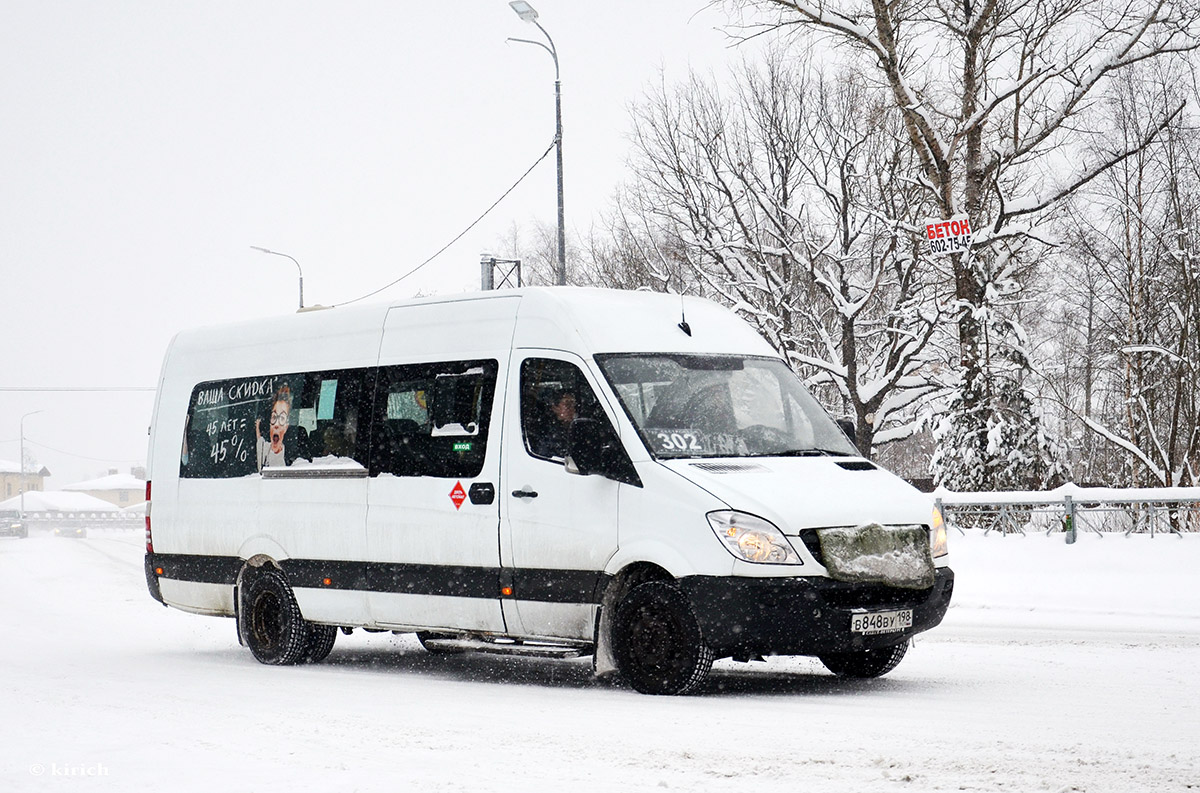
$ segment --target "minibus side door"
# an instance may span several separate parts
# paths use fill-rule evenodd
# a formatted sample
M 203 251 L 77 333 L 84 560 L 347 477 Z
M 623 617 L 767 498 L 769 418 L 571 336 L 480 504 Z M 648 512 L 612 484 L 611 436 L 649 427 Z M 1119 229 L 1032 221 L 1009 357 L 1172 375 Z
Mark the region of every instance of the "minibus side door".
M 501 456 L 502 377 L 506 372 L 518 297 L 473 302 L 465 307 L 450 302 L 406 307 L 391 310 L 386 321 L 373 406 L 368 491 L 366 580 L 373 619 L 381 627 L 438 629 L 499 634 L 507 632 L 500 604 L 499 506 L 497 495 Z

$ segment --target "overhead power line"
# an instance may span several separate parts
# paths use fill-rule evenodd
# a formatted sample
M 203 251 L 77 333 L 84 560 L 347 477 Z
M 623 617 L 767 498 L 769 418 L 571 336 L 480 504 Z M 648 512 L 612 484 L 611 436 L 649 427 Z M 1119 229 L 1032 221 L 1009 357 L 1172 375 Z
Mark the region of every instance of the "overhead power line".
M 24 440 L 26 444 L 32 444 L 43 449 L 72 457 L 93 461 L 115 463 L 139 463 L 143 462 L 143 458 L 125 459 L 106 457 L 93 457 L 70 452 L 55 448 L 26 437 Z
M 557 142 L 557 137 L 545 151 L 512 186 L 507 189 L 493 204 L 461 232 L 423 262 L 391 282 L 371 292 L 354 299 L 336 304 L 332 307 L 337 307 L 352 304 L 373 296 L 395 285 L 423 268 L 434 260 L 469 232 L 490 213 L 497 206 L 555 149 Z

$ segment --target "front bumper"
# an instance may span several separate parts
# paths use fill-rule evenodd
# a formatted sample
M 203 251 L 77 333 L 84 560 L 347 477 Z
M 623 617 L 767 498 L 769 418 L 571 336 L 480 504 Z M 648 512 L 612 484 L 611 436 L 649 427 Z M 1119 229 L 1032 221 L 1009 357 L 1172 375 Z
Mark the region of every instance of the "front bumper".
M 819 655 L 827 653 L 856 651 L 895 645 L 939 624 L 948 609 L 955 577 L 950 568 L 938 568 L 933 587 L 923 590 L 903 589 L 875 584 L 845 583 L 822 577 L 760 578 L 693 576 L 681 579 L 679 583 L 691 601 L 707 642 L 719 658 L 732 655 Z M 887 611 L 912 608 L 913 626 L 902 631 L 871 635 L 852 634 L 850 628 L 851 614 L 864 611 Z

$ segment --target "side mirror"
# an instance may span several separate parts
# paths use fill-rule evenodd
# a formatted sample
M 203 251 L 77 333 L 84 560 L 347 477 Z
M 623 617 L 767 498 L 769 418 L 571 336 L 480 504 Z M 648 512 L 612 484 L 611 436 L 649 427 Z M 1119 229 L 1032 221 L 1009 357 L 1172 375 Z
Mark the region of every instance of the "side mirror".
M 593 419 L 579 418 L 572 422 L 568 435 L 567 453 L 564 466 L 568 473 L 583 475 L 597 474 L 616 481 L 641 487 L 642 483 L 631 461 L 626 454 L 617 436 L 608 423 Z
M 854 420 L 849 418 L 838 418 L 835 422 L 852 443 L 857 447 L 856 424 Z

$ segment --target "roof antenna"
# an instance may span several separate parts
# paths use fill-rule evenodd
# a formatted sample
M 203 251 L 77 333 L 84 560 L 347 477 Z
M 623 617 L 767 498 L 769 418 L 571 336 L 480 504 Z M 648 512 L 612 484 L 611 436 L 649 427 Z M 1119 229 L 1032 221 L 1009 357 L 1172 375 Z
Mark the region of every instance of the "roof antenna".
M 686 320 L 685 307 L 684 308 L 683 293 L 680 294 L 681 302 L 681 322 L 677 325 L 688 337 L 692 336 L 692 332 L 690 326 Z

